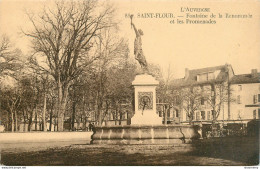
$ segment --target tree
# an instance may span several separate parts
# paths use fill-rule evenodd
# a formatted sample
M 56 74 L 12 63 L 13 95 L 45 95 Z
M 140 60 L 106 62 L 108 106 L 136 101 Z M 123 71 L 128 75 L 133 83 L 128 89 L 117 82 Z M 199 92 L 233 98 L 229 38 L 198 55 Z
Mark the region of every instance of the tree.
M 49 120 L 49 131 L 52 131 L 52 126 L 54 125 L 53 122 L 55 118 L 57 98 L 56 90 L 55 89 L 55 85 L 53 81 L 50 81 L 49 84 L 48 92 L 47 103 L 48 103 L 47 106 Z M 55 125 L 54 128 L 55 130 Z
M 33 113 L 35 110 L 35 105 L 37 104 L 37 100 L 39 100 L 34 96 L 38 96 L 35 93 L 35 86 L 33 83 L 35 78 L 31 77 L 31 74 L 27 74 L 23 76 L 21 76 L 19 82 L 19 87 L 22 93 L 21 94 L 21 103 L 20 110 L 22 111 L 24 126 L 23 131 L 26 131 L 25 127 L 28 121 L 28 131 L 30 131 L 33 117 Z
M 9 124 L 9 120 L 11 117 L 11 131 L 17 130 L 18 124 L 18 113 L 20 113 L 18 108 L 20 107 L 21 99 L 21 90 L 17 87 L 19 81 L 20 71 L 23 67 L 22 58 L 22 54 L 20 50 L 14 47 L 11 43 L 9 39 L 6 35 L 2 35 L 0 38 L 0 93 L 0 106 L 1 114 L 6 114 L 7 116 L 6 121 L 7 125 Z M 11 116 L 9 119 L 9 115 Z M 8 131 L 8 126 L 7 129 Z
M 167 70 L 167 72 L 165 74 L 164 78 L 161 78 L 160 77 L 162 77 L 161 70 L 159 69 L 157 69 L 156 77 L 159 77 L 159 81 L 160 79 L 159 87 L 157 91 L 157 98 L 159 98 L 159 101 L 162 107 L 164 118 L 164 124 L 167 124 L 167 113 L 172 105 L 173 105 L 173 98 L 176 97 L 172 94 L 176 94 L 174 92 L 170 92 L 169 86 L 170 88 L 170 83 L 173 79 L 173 74 L 170 63 Z
M 229 96 L 229 93 L 231 93 L 227 83 L 225 82 L 213 82 L 209 84 L 204 93 L 204 97 L 209 106 L 212 108 L 212 124 L 215 124 L 218 118 L 223 107 L 224 103 L 232 102 L 233 101 L 232 97 Z
M 18 113 L 20 108 L 21 98 L 21 90 L 20 90 L 16 87 L 12 89 L 4 89 L 2 92 L 1 100 L 2 99 L 1 109 L 7 112 L 8 114 L 8 119 L 11 119 L 11 122 L 8 122 L 9 125 L 11 123 L 11 132 L 18 131 Z
M 181 92 L 180 97 L 182 101 L 182 107 L 185 111 L 189 120 L 190 125 L 193 119 L 194 120 L 195 111 L 199 109 L 201 105 L 201 99 L 203 99 L 201 90 L 199 86 L 188 86 L 184 88 L 179 92 Z
M 42 14 L 38 17 L 27 14 L 33 26 L 33 30 L 24 33 L 26 35 L 32 38 L 33 50 L 40 55 L 46 57 L 46 65 L 40 64 L 35 58 L 35 63 L 41 70 L 49 73 L 55 80 L 57 86 L 58 96 L 58 130 L 63 131 L 63 123 L 65 110 L 68 97 L 68 90 L 74 79 L 84 72 L 99 56 L 94 53 L 91 49 L 95 47 L 95 41 L 99 36 L 100 30 L 114 26 L 112 20 L 113 9 L 109 6 L 103 6 L 105 7 L 98 6 L 98 1 L 88 0 L 84 1 L 64 3 L 60 2 L 56 3 L 54 9 L 45 9 Z
M 20 50 L 13 47 L 9 39 L 6 35 L 2 35 L 0 38 L 0 77 L 13 75 L 14 72 L 20 69 L 22 65 L 21 66 L 20 59 L 21 55 L 22 55 Z
M 96 105 L 96 114 L 98 121 L 99 125 L 101 125 L 103 120 L 105 116 L 103 113 L 108 113 L 107 109 L 109 106 L 109 102 L 107 98 L 109 94 L 109 88 L 111 81 L 109 80 L 113 77 L 109 74 L 113 72 L 109 71 L 112 69 L 119 69 L 124 66 L 124 61 L 125 59 L 128 55 L 128 48 L 127 43 L 124 39 L 119 37 L 116 33 L 116 29 L 111 28 L 107 28 L 100 31 L 100 35 L 98 39 L 96 41 L 96 46 L 99 46 L 96 48 L 96 52 L 99 57 L 99 60 L 95 63 L 94 68 L 94 70 L 92 74 L 92 79 L 94 80 L 95 86 L 93 89 L 95 90 L 94 96 Z M 104 106 L 106 110 L 104 112 Z
M 50 86 L 51 88 L 51 83 L 49 79 L 48 74 L 42 74 L 41 76 L 42 84 L 41 82 L 42 86 L 42 90 L 41 92 L 43 96 L 43 104 L 42 115 L 43 131 L 47 131 L 46 117 L 47 109 L 47 101 L 49 90 Z
M 131 108 L 135 105 L 132 105 L 134 97 L 134 91 L 132 87 L 132 80 L 133 82 L 135 75 L 136 67 L 137 66 L 132 63 L 131 62 L 129 58 L 126 58 L 124 63 L 123 61 L 120 66 L 115 66 L 110 69 L 108 75 L 109 73 L 109 82 L 107 98 L 106 103 L 108 109 L 109 105 L 111 108 L 110 112 L 112 112 L 112 114 L 117 123 L 118 120 L 120 125 L 121 124 L 122 116 L 127 112 L 132 112 L 133 108 Z M 108 112 L 107 108 L 105 112 Z

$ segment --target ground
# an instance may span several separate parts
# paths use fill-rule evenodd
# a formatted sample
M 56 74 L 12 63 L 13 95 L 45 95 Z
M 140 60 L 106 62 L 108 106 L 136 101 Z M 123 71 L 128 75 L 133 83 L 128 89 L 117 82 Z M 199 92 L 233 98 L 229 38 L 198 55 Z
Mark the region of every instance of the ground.
M 174 145 L 97 145 L 83 144 L 82 142 L 69 144 L 60 144 L 60 146 L 48 147 L 41 147 L 36 146 L 29 148 L 10 148 L 2 148 L 1 157 L 1 165 L 22 166 L 82 166 L 88 165 L 91 166 L 109 166 L 113 165 L 134 166 L 138 165 L 145 166 L 162 165 L 185 166 L 194 166 L 202 165 L 223 166 L 230 165 L 235 166 L 240 165 L 244 166 L 251 165 L 257 165 L 259 161 L 259 143 L 257 138 L 231 138 L 229 139 L 201 140 L 192 144 Z

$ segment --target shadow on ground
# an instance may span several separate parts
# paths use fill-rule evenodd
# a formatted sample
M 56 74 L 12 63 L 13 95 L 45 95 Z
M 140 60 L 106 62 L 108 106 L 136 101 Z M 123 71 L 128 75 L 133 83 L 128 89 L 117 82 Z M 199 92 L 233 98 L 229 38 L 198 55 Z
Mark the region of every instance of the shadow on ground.
M 259 154 L 259 140 L 255 138 L 229 138 L 227 139 L 202 140 L 192 143 L 194 144 L 178 145 L 179 146 L 173 145 L 100 145 L 78 144 L 62 147 L 52 147 L 44 150 L 34 151 L 29 150 L 15 151 L 8 151 L 3 149 L 1 153 L 1 164 L 15 166 L 151 166 L 158 165 L 189 166 L 198 166 L 202 165 L 221 166 L 255 165 L 258 164 Z
M 218 158 L 235 161 L 244 163 L 246 165 L 258 165 L 259 163 L 259 137 L 227 137 L 223 138 L 220 138 L 206 139 L 195 141 L 194 141 L 192 145 L 194 148 L 191 154 L 195 156 L 207 157 L 214 158 Z

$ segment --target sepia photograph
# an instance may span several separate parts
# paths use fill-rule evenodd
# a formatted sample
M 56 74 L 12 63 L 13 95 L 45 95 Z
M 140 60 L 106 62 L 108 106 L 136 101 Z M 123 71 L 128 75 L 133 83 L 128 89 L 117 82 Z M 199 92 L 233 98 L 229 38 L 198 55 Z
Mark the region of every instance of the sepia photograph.
M 23 169 L 42 166 L 70 166 L 74 168 L 78 166 L 171 166 L 175 167 L 186 166 L 240 166 L 247 169 L 258 169 L 259 163 L 260 91 L 260 0 L 254 0 L 208 0 L 107 0 L 0 0 L 0 169 Z

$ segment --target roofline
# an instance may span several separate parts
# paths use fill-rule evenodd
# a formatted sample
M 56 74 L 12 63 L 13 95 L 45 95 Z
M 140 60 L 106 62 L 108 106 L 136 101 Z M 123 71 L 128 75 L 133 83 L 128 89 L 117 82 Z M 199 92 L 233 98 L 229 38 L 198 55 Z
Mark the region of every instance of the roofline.
M 249 84 L 260 83 L 260 81 L 256 82 L 230 82 L 231 86 L 233 84 Z
M 196 83 L 189 83 L 182 85 L 171 85 L 170 88 L 176 88 L 191 87 L 205 85 L 218 84 L 223 83 L 228 81 L 224 80 L 216 80 L 214 81 L 205 81 L 198 83 L 200 82 Z
M 228 65 L 226 64 L 224 65 L 214 66 L 202 68 L 196 69 L 191 69 L 188 71 L 195 71 L 205 69 L 213 68 L 220 67 L 224 67 Z

